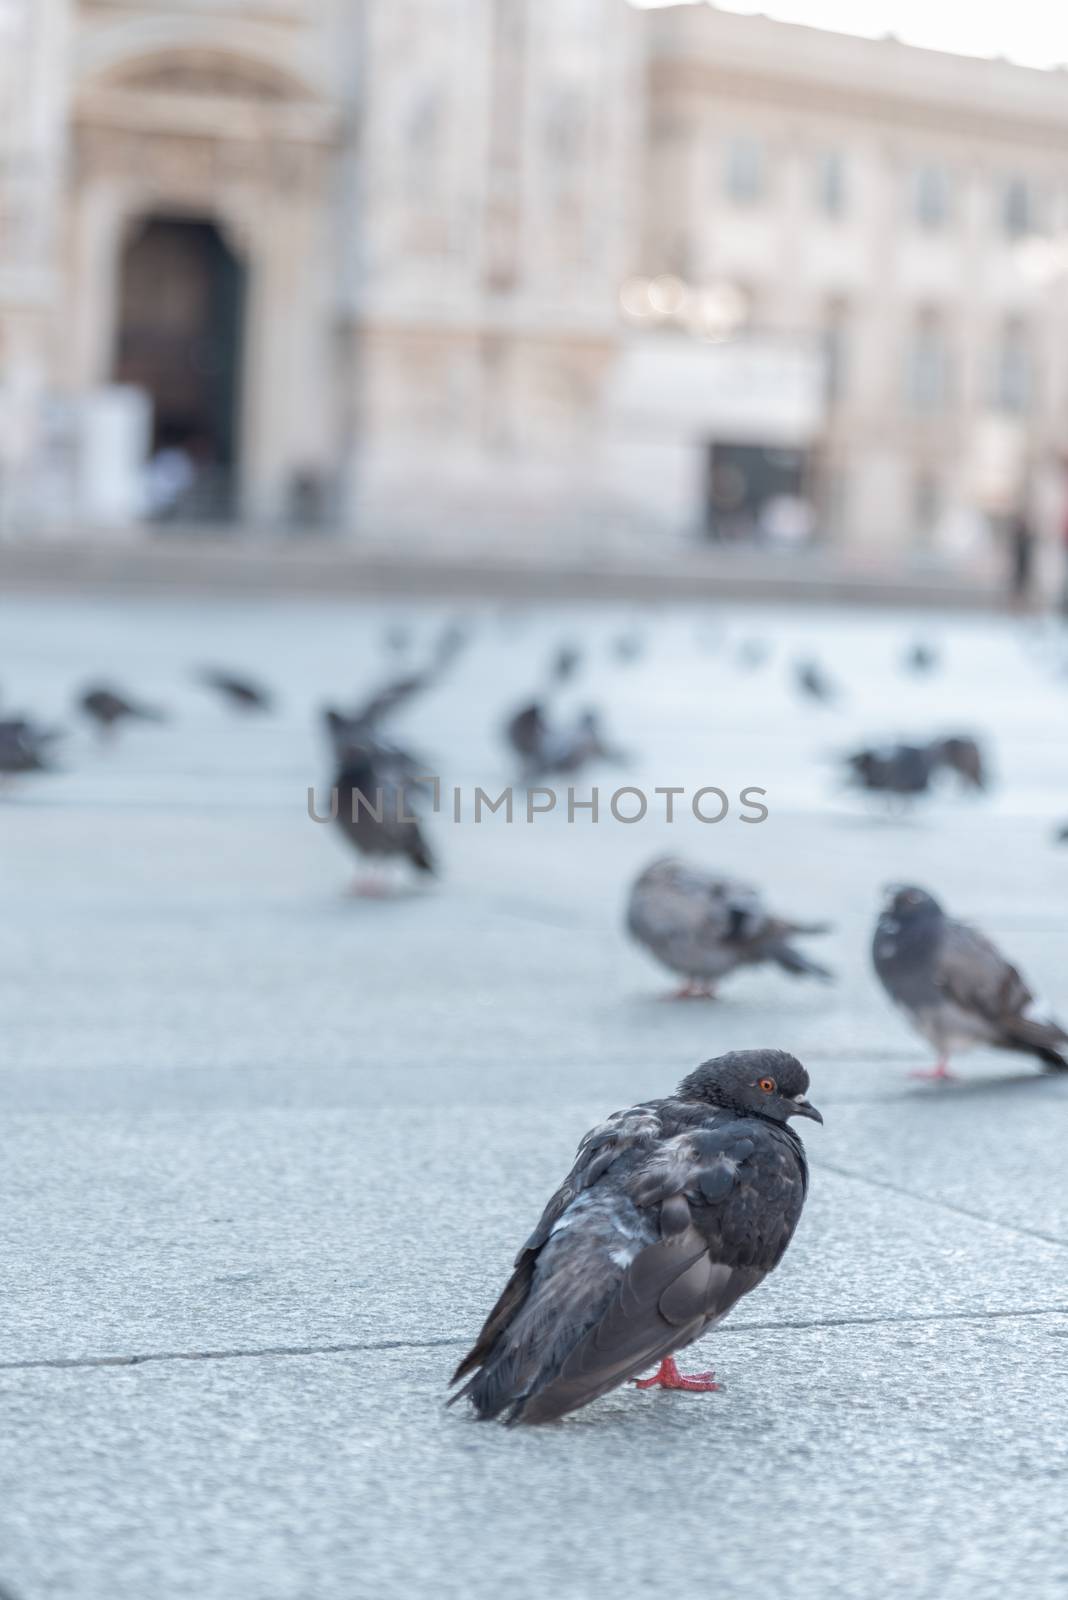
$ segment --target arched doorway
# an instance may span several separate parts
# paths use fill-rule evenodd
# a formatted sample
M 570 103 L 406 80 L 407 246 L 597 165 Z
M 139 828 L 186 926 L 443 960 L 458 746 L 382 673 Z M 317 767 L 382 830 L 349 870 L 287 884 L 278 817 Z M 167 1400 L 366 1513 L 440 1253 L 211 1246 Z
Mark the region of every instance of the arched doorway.
M 119 314 L 114 376 L 117 382 L 135 385 L 149 394 L 153 410 L 151 457 L 147 473 L 149 514 L 155 521 L 221 521 L 237 515 L 240 429 L 240 387 L 246 270 L 212 220 L 153 214 L 143 220 L 127 240 L 121 262 Z

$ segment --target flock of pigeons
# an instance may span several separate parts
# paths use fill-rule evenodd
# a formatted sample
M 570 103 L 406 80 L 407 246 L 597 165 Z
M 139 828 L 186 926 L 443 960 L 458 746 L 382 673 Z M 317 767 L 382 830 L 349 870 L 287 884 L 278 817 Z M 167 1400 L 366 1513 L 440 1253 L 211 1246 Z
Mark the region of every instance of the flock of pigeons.
M 682 1376 L 674 1358 L 755 1289 L 782 1258 L 800 1218 L 809 1182 L 804 1150 L 791 1119 L 823 1119 L 808 1099 L 808 1075 L 798 1059 L 782 1051 L 750 1049 L 704 1062 L 671 1095 L 618 1112 L 584 1136 L 574 1164 L 517 1256 L 514 1271 L 453 1378 L 478 1417 L 530 1424 L 557 1419 L 625 1383 L 704 1392 L 718 1388 L 713 1373 Z M 950 916 L 932 895 L 915 885 L 892 888 L 875 925 L 871 961 L 885 992 L 938 1054 L 934 1070 L 921 1076 L 946 1079 L 953 1053 L 979 1044 L 1029 1054 L 1048 1070 L 1068 1073 L 1068 1031 L 1042 1010 L 1019 972 L 979 930 Z M 795 922 L 770 910 L 757 887 L 672 857 L 648 864 L 631 887 L 625 918 L 629 935 L 683 982 L 675 998 L 710 998 L 718 983 L 740 968 L 768 962 L 789 974 L 829 981 L 834 975 L 799 948 L 798 941 L 827 932 L 826 924 Z M 420 875 L 437 870 L 418 811 L 428 763 L 390 738 L 385 727 L 396 712 L 438 682 L 468 641 L 465 627 L 453 622 L 440 636 L 425 667 L 395 676 L 354 708 L 323 707 L 320 719 L 333 762 L 335 822 L 357 853 L 375 863 L 403 861 Z M 508 716 L 501 733 L 525 783 L 621 759 L 593 709 L 561 719 L 551 697 L 581 668 L 581 651 L 565 644 L 552 656 L 545 686 Z M 946 773 L 973 791 L 989 782 L 984 754 L 974 737 L 958 735 L 854 750 L 842 757 L 847 782 L 896 805 L 917 801 Z M 50 770 L 61 731 L 22 717 L 0 717 L 0 779 Z M 82 692 L 77 709 L 106 740 L 128 721 L 166 721 L 165 713 L 105 684 Z M 212 668 L 197 674 L 202 685 L 241 713 L 270 713 L 270 691 L 232 672 Z M 818 661 L 794 663 L 796 692 L 826 706 L 839 692 Z M 916 643 L 905 658 L 906 671 L 929 674 L 940 664 L 932 647 Z M 618 636 L 611 649 L 620 666 L 638 660 L 644 643 L 634 631 Z M 738 667 L 755 671 L 768 656 L 762 641 L 749 639 L 738 651 Z M 410 640 L 396 627 L 385 639 L 389 650 L 407 651 Z M 383 892 L 378 879 L 360 882 L 360 892 Z

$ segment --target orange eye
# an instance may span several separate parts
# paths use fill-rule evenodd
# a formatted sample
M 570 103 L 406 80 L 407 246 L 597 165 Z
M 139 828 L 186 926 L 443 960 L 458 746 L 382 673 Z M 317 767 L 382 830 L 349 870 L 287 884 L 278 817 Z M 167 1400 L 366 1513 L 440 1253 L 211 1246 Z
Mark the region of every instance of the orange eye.
M 776 1087 L 776 1083 L 774 1079 L 766 1077 L 760 1080 L 758 1085 L 763 1092 L 767 1093 L 771 1093 L 775 1091 Z

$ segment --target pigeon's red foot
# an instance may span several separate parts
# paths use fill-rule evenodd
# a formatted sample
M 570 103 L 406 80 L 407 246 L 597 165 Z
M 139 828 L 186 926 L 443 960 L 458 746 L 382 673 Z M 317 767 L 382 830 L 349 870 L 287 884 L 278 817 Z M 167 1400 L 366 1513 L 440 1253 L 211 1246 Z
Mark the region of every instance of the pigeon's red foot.
M 932 1082 L 954 1082 L 958 1081 L 957 1075 L 950 1071 L 947 1060 L 943 1058 L 932 1069 L 921 1069 L 910 1072 L 909 1076 L 914 1080 Z
M 715 1380 L 715 1375 L 712 1371 L 684 1376 L 680 1372 L 673 1357 L 667 1357 L 662 1362 L 657 1372 L 649 1378 L 632 1380 L 639 1389 L 661 1388 L 694 1392 L 721 1392 L 722 1388 Z
M 696 981 L 690 981 L 685 983 L 678 989 L 664 996 L 665 1000 L 692 1000 L 705 999 L 710 1000 L 715 998 L 715 990 L 711 984 L 703 984 Z
M 350 886 L 347 893 L 352 898 L 386 898 L 390 892 L 389 886 L 383 878 L 363 877 L 355 880 Z

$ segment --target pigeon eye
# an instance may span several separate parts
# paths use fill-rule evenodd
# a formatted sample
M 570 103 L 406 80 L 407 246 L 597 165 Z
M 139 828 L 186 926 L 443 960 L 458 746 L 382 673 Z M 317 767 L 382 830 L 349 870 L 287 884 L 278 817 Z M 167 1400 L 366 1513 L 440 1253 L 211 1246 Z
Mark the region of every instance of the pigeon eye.
M 767 1077 L 760 1079 L 758 1087 L 765 1093 L 775 1092 L 776 1087 L 776 1083 L 774 1079 Z

